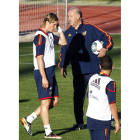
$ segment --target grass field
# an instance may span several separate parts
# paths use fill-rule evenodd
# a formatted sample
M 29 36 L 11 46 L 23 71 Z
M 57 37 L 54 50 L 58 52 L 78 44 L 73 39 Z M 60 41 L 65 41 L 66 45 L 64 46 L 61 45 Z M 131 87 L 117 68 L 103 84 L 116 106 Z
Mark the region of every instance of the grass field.
M 59 102 L 58 106 L 51 110 L 50 111 L 50 122 L 53 132 L 61 136 L 62 136 L 63 140 L 90 140 L 90 136 L 89 131 L 90 130 L 86 129 L 79 131 L 73 131 L 69 132 L 68 130 L 75 122 L 73 110 L 73 94 L 72 75 L 71 66 L 67 66 L 67 74 L 68 72 L 67 78 L 63 78 L 60 73 L 60 71 L 56 65 L 56 77 L 59 89 Z M 40 100 L 39 102 L 38 99 L 36 87 L 33 75 L 33 65 L 32 46 L 32 42 L 27 42 L 25 43 L 19 43 L 19 120 L 23 117 L 25 117 L 32 113 L 40 104 Z M 114 68 L 111 74 L 111 78 L 115 80 L 117 88 L 116 97 L 119 115 L 120 123 L 121 121 L 121 35 L 111 35 L 113 39 L 114 45 L 114 47 L 111 52 L 106 52 L 111 55 L 114 63 Z M 28 135 L 24 129 L 20 122 L 19 123 L 19 139 L 22 140 L 37 140 L 44 139 L 44 128 L 40 117 L 39 116 L 32 124 L 32 130 L 33 136 Z M 112 130 L 110 140 L 121 140 L 121 131 L 116 135 L 114 134 L 114 130 Z M 60 63 L 59 62 L 59 56 L 60 46 L 56 46 L 55 48 L 56 60 L 56 64 Z M 84 107 L 84 114 L 86 114 L 87 106 L 88 106 L 88 102 L 87 98 L 85 98 Z M 86 116 L 84 115 L 85 128 L 86 128 L 87 120 Z

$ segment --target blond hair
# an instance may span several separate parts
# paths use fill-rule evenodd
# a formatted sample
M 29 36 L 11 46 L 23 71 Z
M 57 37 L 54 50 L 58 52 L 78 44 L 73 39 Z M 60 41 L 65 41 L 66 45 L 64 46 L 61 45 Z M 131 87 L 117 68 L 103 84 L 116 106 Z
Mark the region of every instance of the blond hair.
M 50 13 L 46 15 L 43 20 L 43 24 L 40 26 L 41 28 L 45 27 L 46 23 L 47 20 L 49 23 L 53 23 L 54 21 L 58 21 L 58 17 L 53 13 Z

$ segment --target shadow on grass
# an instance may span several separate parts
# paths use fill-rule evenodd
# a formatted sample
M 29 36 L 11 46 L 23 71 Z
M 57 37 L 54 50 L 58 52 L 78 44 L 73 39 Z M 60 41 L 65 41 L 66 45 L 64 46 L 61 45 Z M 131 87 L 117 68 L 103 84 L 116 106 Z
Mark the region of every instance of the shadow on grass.
M 71 128 L 69 127 L 70 128 L 58 129 L 53 129 L 53 131 L 63 131 L 59 133 L 56 133 L 56 134 L 61 136 L 62 135 L 66 133 L 69 133 L 73 131 L 77 131 L 75 130 L 68 130 Z M 37 132 L 32 135 L 34 136 L 40 134 L 45 133 L 45 131 L 37 131 Z M 121 112 L 118 112 L 118 116 L 120 120 L 121 118 Z M 84 129 L 87 129 L 87 124 L 85 124 L 84 127 Z M 116 128 L 114 127 L 110 128 L 113 130 Z M 113 118 L 113 122 L 114 124 L 114 120 Z M 81 129 L 81 131 L 82 131 L 82 130 Z
M 45 131 L 38 131 L 31 136 L 33 136 L 44 133 L 45 135 Z
M 66 133 L 69 133 L 73 131 L 78 131 L 76 130 L 68 130 L 71 128 L 66 128 L 62 129 L 53 129 L 53 131 L 63 131 L 59 133 L 55 133 L 56 135 L 60 135 L 60 136 Z M 45 131 L 37 131 L 37 132 L 32 135 L 34 136 L 38 134 L 45 133 Z M 85 124 L 84 127 L 84 129 L 87 129 L 87 124 Z
M 29 66 L 25 65 L 27 66 L 23 68 L 22 66 L 19 70 L 19 76 L 25 75 L 24 76 L 27 74 L 32 74 L 33 76 L 33 70 L 34 70 L 33 66 Z
M 19 103 L 27 102 L 31 100 L 29 99 L 23 99 L 19 100 Z
M 69 130 L 69 128 L 66 128 L 62 129 L 53 129 L 53 131 L 63 131 L 59 133 L 56 133 L 56 134 L 61 136 L 61 135 L 72 132 L 73 131 L 77 131 L 75 130 Z M 40 134 L 45 133 L 45 131 L 37 131 L 37 132 L 32 135 L 34 136 Z M 118 116 L 120 120 L 121 118 L 121 112 L 118 112 Z M 87 124 L 85 124 L 84 127 L 84 129 L 87 129 Z M 113 130 L 116 128 L 114 127 L 110 128 Z M 113 122 L 114 124 L 114 120 L 113 118 Z

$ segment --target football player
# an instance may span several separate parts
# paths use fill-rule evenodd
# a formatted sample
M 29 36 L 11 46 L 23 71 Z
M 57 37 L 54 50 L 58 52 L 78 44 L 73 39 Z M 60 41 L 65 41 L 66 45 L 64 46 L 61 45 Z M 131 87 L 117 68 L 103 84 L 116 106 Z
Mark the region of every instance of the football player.
M 89 101 L 86 115 L 87 117 L 87 127 L 90 131 L 91 140 L 109 140 L 110 138 L 111 127 L 111 123 L 112 115 L 115 121 L 115 130 L 116 128 L 115 134 L 117 134 L 117 133 L 121 127 L 120 126 L 118 115 L 118 112 L 116 102 L 116 85 L 114 81 L 114 80 L 109 77 L 113 67 L 113 63 L 111 57 L 108 55 L 106 55 L 100 59 L 100 66 L 101 72 L 92 76 L 89 81 L 89 90 L 88 95 Z
M 58 88 L 55 76 L 55 60 L 54 43 L 56 44 L 65 45 L 67 44 L 66 40 L 61 28 L 58 23 L 58 19 L 56 15 L 53 13 L 48 13 L 44 18 L 43 23 L 39 29 L 35 34 L 33 42 L 34 70 L 34 80 L 35 78 L 38 94 L 38 98 L 41 102 L 41 105 L 31 114 L 27 117 L 22 118 L 21 121 L 25 128 L 25 129 L 29 135 L 32 135 L 31 128 L 31 123 L 39 116 L 41 116 L 45 131 L 45 138 L 52 138 L 61 139 L 62 137 L 56 135 L 52 132 L 49 121 L 49 109 L 53 108 L 54 107 L 58 104 L 58 96 L 59 98 L 58 92 Z M 59 37 L 54 35 L 52 32 L 56 29 L 58 29 L 59 35 Z

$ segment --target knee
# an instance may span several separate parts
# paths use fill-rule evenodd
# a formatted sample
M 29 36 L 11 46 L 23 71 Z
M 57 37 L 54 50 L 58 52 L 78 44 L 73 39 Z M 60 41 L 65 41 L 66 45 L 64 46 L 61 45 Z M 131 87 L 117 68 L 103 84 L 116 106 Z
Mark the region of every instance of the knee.
M 48 100 L 42 100 L 41 102 L 41 106 L 42 108 L 46 108 L 49 109 L 50 103 L 50 101 Z

